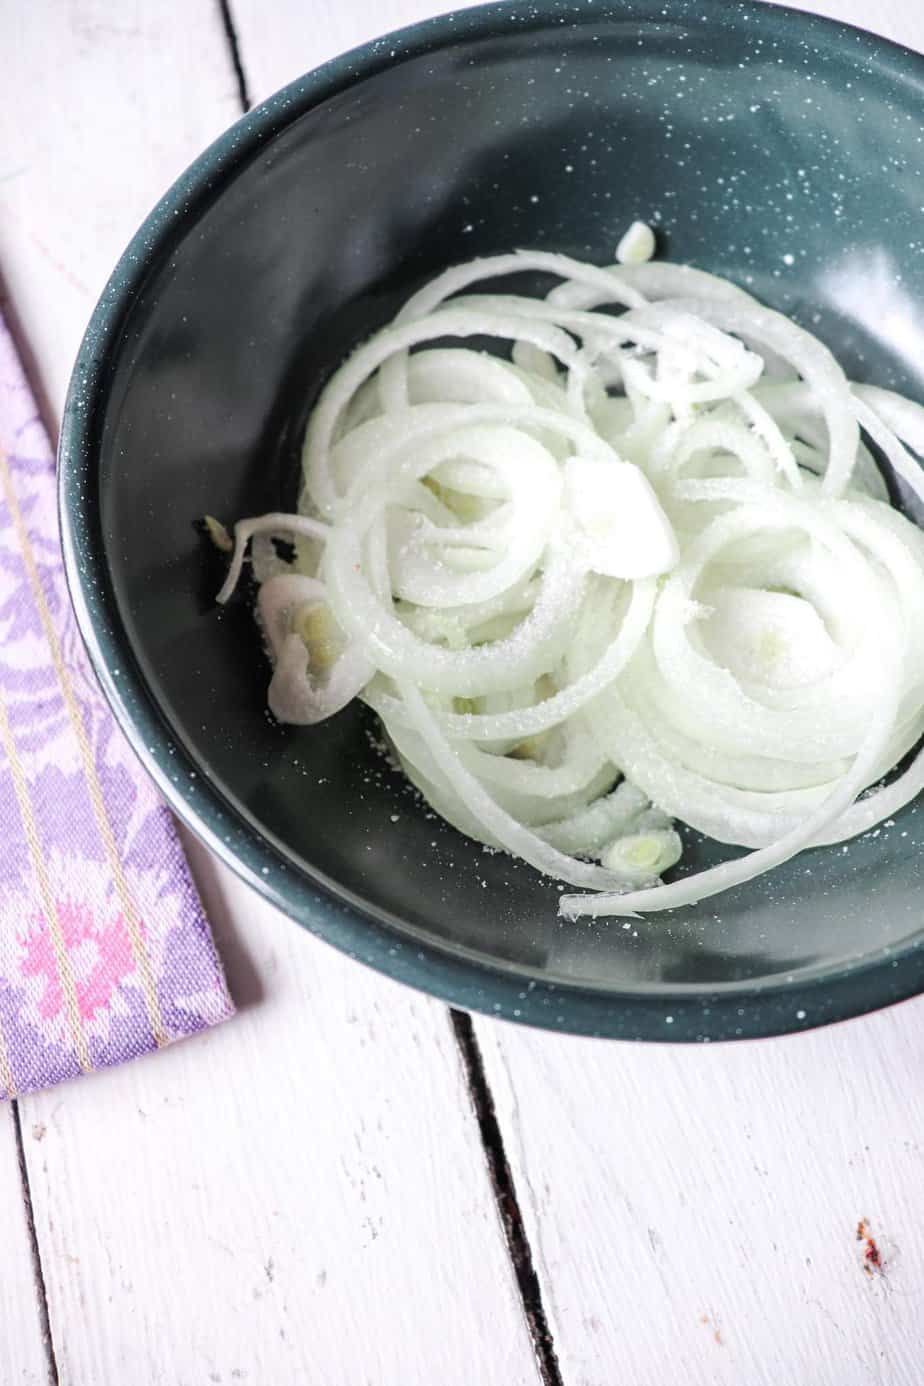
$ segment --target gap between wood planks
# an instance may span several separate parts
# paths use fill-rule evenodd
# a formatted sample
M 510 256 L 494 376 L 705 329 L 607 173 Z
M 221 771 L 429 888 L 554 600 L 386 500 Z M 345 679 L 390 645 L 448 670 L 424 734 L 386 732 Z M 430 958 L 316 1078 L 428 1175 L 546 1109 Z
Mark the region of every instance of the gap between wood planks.
M 230 0 L 218 0 L 219 11 L 231 61 L 237 82 L 238 98 L 244 114 L 251 109 L 252 103 L 245 70 L 243 65 L 237 33 L 232 13 Z
M 59 1386 L 59 1374 L 50 1320 L 47 1292 L 35 1224 L 34 1212 L 22 1131 L 22 1119 L 18 1101 L 13 1099 L 10 1104 L 13 1120 L 16 1154 L 20 1177 L 34 1281 L 37 1295 L 40 1329 L 46 1357 L 46 1365 L 50 1386 Z
M 491 1091 L 471 1017 L 466 1013 L 450 1007 L 449 1014 L 480 1134 L 492 1188 L 502 1223 L 507 1247 L 513 1267 L 543 1386 L 564 1386 L 529 1242 L 519 1205 L 515 1184 L 507 1157 Z

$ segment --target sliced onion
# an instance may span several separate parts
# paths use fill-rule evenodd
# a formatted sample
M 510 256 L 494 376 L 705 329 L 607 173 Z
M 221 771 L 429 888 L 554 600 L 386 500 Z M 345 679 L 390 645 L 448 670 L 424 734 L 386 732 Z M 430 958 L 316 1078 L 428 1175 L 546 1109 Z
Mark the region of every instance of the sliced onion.
M 894 813 L 924 787 L 924 752 L 892 783 L 879 783 L 915 745 L 924 727 L 924 534 L 890 506 L 875 451 L 924 505 L 924 445 L 924 409 L 887 391 L 852 385 L 823 343 L 728 282 L 691 268 L 661 264 L 594 266 L 547 252 L 515 252 L 452 268 L 414 294 L 391 323 L 355 351 L 324 385 L 305 434 L 300 512 L 241 521 L 221 602 L 234 592 L 251 539 L 260 613 L 273 665 L 269 705 L 282 720 L 316 723 L 359 695 L 377 712 L 408 775 L 439 813 L 464 832 L 592 895 L 562 897 L 563 914 L 599 916 L 677 908 L 745 881 L 810 846 L 843 840 Z M 662 886 L 657 881 L 681 850 L 672 818 L 752 854 Z M 485 280 L 526 272 L 558 279 L 546 296 L 484 291 Z M 289 571 L 270 545 L 273 536 L 296 539 L 296 560 Z M 474 338 L 509 348 L 510 361 L 473 349 Z

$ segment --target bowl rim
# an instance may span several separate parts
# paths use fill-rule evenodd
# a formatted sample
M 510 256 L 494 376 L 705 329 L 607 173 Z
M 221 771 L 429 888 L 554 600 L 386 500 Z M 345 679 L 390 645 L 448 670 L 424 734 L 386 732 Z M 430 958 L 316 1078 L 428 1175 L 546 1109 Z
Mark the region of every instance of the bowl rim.
M 176 815 L 235 873 L 290 918 L 356 960 L 456 1006 L 551 1031 L 590 1036 L 676 1042 L 704 1042 L 787 1034 L 854 1017 L 924 992 L 924 936 L 800 980 L 727 983 L 712 991 L 690 985 L 647 992 L 606 990 L 576 981 L 527 981 L 506 965 L 459 954 L 450 944 L 413 939 L 339 899 L 306 871 L 295 870 L 199 774 L 150 693 L 120 620 L 101 540 L 101 519 L 93 507 L 100 426 L 106 398 L 109 363 L 119 351 L 122 325 L 147 278 L 188 223 L 200 214 L 263 143 L 313 107 L 387 67 L 454 44 L 509 33 L 512 22 L 526 29 L 618 19 L 655 25 L 664 21 L 663 0 L 593 0 L 579 8 L 568 0 L 495 1 L 395 30 L 334 58 L 275 92 L 224 131 L 175 181 L 142 223 L 112 272 L 86 329 L 68 388 L 58 446 L 58 499 L 65 574 L 78 626 L 101 688 L 126 739 Z M 790 34 L 868 43 L 874 56 L 924 83 L 924 56 L 846 24 L 755 0 L 679 0 L 667 21 L 754 28 L 771 35 L 785 26 Z

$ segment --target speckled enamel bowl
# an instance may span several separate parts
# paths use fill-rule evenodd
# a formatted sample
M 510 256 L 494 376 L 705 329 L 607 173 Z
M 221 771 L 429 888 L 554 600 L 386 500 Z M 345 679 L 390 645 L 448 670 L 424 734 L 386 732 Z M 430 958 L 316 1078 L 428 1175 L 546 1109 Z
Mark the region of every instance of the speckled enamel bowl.
M 219 139 L 168 192 L 125 252 L 96 310 L 75 369 L 60 446 L 61 498 L 67 568 L 81 627 L 113 709 L 165 796 L 218 855 L 301 924 L 362 961 L 460 1005 L 559 1030 L 655 1040 L 705 1040 L 793 1031 L 877 1007 L 922 990 L 924 815 L 911 808 L 877 836 L 812 853 L 718 900 L 634 925 L 559 921 L 556 886 L 503 856 L 490 856 L 423 811 L 371 747 L 372 722 L 359 707 L 314 730 L 276 726 L 265 713 L 266 663 L 245 603 L 221 613 L 212 602 L 222 567 L 192 524 L 206 510 L 231 518 L 293 504 L 303 421 L 323 379 L 350 346 L 388 318 L 411 288 L 449 263 L 518 246 L 549 247 L 603 263 L 632 218 L 657 225 L 663 253 L 738 280 L 824 337 L 853 376 L 924 396 L 924 60 L 866 34 L 775 7 L 718 0 L 484 5 L 376 41 L 302 78 L 257 108 Z M 711 861 L 710 845 L 691 840 L 693 860 Z

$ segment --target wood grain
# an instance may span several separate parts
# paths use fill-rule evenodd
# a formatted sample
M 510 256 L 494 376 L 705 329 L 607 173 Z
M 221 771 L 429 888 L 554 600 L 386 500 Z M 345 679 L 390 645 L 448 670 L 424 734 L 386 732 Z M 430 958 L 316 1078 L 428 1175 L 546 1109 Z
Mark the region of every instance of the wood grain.
M 43 1340 L 39 1292 L 36 1281 L 29 1235 L 24 1188 L 20 1175 L 15 1133 L 15 1113 L 10 1103 L 0 1106 L 0 1326 L 0 1380 L 22 1386 L 50 1386 L 47 1351 Z

